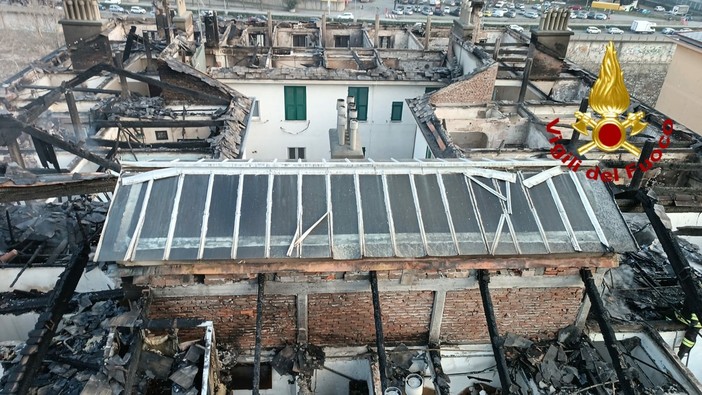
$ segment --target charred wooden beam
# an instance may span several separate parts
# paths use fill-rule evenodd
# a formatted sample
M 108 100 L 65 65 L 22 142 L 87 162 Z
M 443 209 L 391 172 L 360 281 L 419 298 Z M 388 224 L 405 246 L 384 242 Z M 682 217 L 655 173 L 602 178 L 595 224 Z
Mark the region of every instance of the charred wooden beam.
M 50 301 L 50 294 L 43 295 L 32 298 L 16 298 L 4 299 L 8 302 L 0 307 L 0 314 L 10 314 L 17 315 L 35 311 L 45 310 Z M 93 303 L 108 300 L 120 300 L 126 297 L 124 289 L 117 289 L 115 290 L 106 290 L 87 293 L 75 293 L 68 305 L 68 312 L 75 311 L 79 306 L 79 299 L 86 297 Z M 135 297 L 131 299 L 138 299 L 139 294 Z
M 371 271 L 369 276 L 371 287 L 374 316 L 376 339 L 381 386 L 383 393 L 387 388 L 388 384 L 387 369 L 387 358 L 384 345 L 384 338 L 382 320 L 382 315 L 380 303 L 377 276 L 377 272 Z
M 177 318 L 175 319 L 145 319 L 141 327 L 145 329 L 159 330 L 163 330 L 177 328 L 181 329 L 190 328 L 195 328 L 206 321 L 202 319 L 193 319 L 187 318 L 185 319 Z
M 98 120 L 92 121 L 91 125 L 97 128 L 116 127 L 134 128 L 145 127 L 203 127 L 220 126 L 224 125 L 225 121 L 220 119 L 185 120 L 161 119 L 154 119 L 152 120 Z
M 629 373 L 624 356 L 620 350 L 620 345 L 616 337 L 614 330 L 609 321 L 609 315 L 600 296 L 598 288 L 595 283 L 590 269 L 582 268 L 580 272 L 584 285 L 594 313 L 602 334 L 620 385 L 620 391 L 626 395 L 635 395 L 635 385 Z
M 47 199 L 60 196 L 68 196 L 85 195 L 104 192 L 113 192 L 117 183 L 117 177 L 106 176 L 106 177 L 89 180 L 81 180 L 61 182 L 41 183 L 31 185 L 15 186 L 11 187 L 5 186 L 0 186 L 0 203 L 19 202 L 27 200 Z
M 443 368 L 441 364 L 441 356 L 438 344 L 430 344 L 430 352 L 429 350 L 430 359 L 434 372 L 434 382 L 435 386 L 439 391 L 439 395 L 450 395 L 450 377 L 444 373 Z
M 253 383 L 253 395 L 259 395 L 261 363 L 261 343 L 262 323 L 262 319 L 264 298 L 265 276 L 264 274 L 260 273 L 257 278 L 258 286 L 256 320 L 255 345 L 254 354 Z
M 502 389 L 504 394 L 512 393 L 510 390 L 511 386 L 511 382 L 504 351 L 504 340 L 500 337 L 495 316 L 494 307 L 491 298 L 489 288 L 490 277 L 488 270 L 478 270 L 478 279 L 482 302 L 487 324 L 489 334 L 499 376 Z
M 132 149 L 138 153 L 138 149 L 161 149 L 175 151 L 179 153 L 188 152 L 198 152 L 211 151 L 211 144 L 205 140 L 189 140 L 174 142 L 144 143 L 111 140 L 107 139 L 96 139 L 94 138 L 90 140 L 92 144 L 102 147 L 108 147 L 115 152 L 105 157 L 109 158 L 113 158 L 117 148 L 128 149 Z
M 73 87 L 69 90 L 76 92 L 90 93 L 107 94 L 121 94 L 120 90 L 103 89 L 95 88 Z M 17 84 L 17 89 L 31 89 L 46 90 L 61 89 L 60 86 L 32 85 Z
M 116 162 L 108 160 L 92 153 L 84 148 L 80 145 L 64 140 L 57 136 L 51 134 L 34 126 L 18 121 L 16 121 L 23 131 L 33 137 L 59 148 L 97 164 L 105 168 L 118 172 L 121 170 L 120 164 Z
M 40 315 L 34 330 L 29 332 L 29 338 L 21 352 L 22 358 L 8 373 L 6 382 L 2 394 L 27 394 L 34 381 L 36 374 L 39 370 L 48 351 L 61 319 L 66 312 L 71 298 L 89 260 L 90 248 L 90 243 L 86 240 L 79 251 L 74 257 L 60 277 L 56 284 L 46 311 Z
M 654 145 L 652 141 L 646 141 L 643 148 L 637 163 L 635 172 L 630 182 L 629 187 L 631 189 L 636 189 L 640 188 L 641 182 L 643 179 L 644 171 L 642 166 L 644 166 L 646 161 L 649 161 Z

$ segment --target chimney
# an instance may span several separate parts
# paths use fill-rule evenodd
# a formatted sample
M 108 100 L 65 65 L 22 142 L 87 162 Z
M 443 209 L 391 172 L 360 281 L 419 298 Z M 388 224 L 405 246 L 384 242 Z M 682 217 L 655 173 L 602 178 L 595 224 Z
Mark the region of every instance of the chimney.
M 531 29 L 531 39 L 528 57 L 532 59 L 531 78 L 542 79 L 556 79 L 563 68 L 563 61 L 566 56 L 570 39 L 574 32 L 568 30 L 569 12 L 567 9 L 551 9 L 542 16 L 538 28 Z
M 220 40 L 218 23 L 216 11 L 210 11 L 204 18 L 205 30 L 206 38 L 206 42 L 205 46 L 208 48 L 218 48 Z
M 345 140 L 347 121 L 346 107 L 344 103 L 344 99 L 337 99 L 337 126 L 338 142 L 340 146 L 345 145 Z
M 194 36 L 194 32 L 193 17 L 192 11 L 189 11 L 186 9 L 185 0 L 177 0 L 176 3 L 177 12 L 177 16 L 173 17 L 173 23 L 176 28 L 181 31 L 185 32 L 186 36 L 188 40 L 192 40 Z
M 481 22 L 480 17 L 484 4 L 483 0 L 466 1 L 462 2 L 459 19 L 453 21 L 452 34 L 460 38 L 465 41 L 477 42 L 480 31 Z

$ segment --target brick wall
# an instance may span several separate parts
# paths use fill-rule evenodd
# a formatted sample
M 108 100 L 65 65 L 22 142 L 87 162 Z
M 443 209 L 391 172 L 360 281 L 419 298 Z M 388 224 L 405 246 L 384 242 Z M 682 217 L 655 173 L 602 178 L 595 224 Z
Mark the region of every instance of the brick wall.
M 373 344 L 375 340 L 375 330 L 373 312 L 372 298 L 370 293 L 344 293 L 342 294 L 323 294 L 309 295 L 308 300 L 309 342 L 320 345 L 354 345 Z M 381 308 L 383 315 L 383 326 L 386 342 L 391 343 L 403 342 L 407 344 L 426 343 L 428 339 L 429 324 L 433 302 L 433 292 L 405 292 L 385 293 L 381 294 Z
M 435 92 L 429 99 L 430 103 L 434 105 L 441 104 L 483 104 L 492 101 L 493 92 L 498 69 L 496 62 L 486 69 L 472 76 L 465 80 L 454 83 Z
M 242 349 L 252 349 L 255 344 L 256 312 L 256 295 L 247 295 L 243 296 L 194 297 L 180 298 L 162 298 L 154 299 L 149 309 L 149 318 L 200 318 L 213 321 L 218 342 L 226 343 Z M 296 338 L 296 300 L 294 296 L 266 295 L 263 308 L 262 344 L 264 348 L 277 347 L 294 343 Z
M 528 336 L 539 335 L 552 336 L 557 330 L 574 322 L 581 303 L 583 290 L 579 288 L 521 288 L 517 289 L 491 289 L 491 295 L 500 334 L 510 332 Z M 479 289 L 452 291 L 447 293 L 441 331 L 441 341 L 449 343 L 488 342 L 489 338 Z

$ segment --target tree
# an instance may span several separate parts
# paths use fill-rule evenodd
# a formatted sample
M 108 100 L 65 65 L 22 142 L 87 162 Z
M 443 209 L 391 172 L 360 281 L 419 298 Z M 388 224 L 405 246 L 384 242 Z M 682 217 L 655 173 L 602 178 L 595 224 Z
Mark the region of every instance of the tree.
M 285 0 L 285 3 L 289 10 L 294 10 L 296 7 L 298 3 L 298 0 Z

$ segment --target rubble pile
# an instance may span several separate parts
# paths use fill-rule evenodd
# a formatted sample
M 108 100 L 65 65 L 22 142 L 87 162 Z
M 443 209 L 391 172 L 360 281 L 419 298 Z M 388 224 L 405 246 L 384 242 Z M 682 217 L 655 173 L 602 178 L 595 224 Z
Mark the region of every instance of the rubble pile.
M 272 366 L 281 376 L 290 375 L 294 377 L 300 382 L 306 382 L 306 385 L 302 385 L 301 387 L 311 388 L 311 380 L 316 369 L 323 369 L 326 356 L 322 348 L 313 344 L 300 343 L 293 345 L 288 345 L 277 353 L 272 362 Z M 222 381 L 225 385 L 229 385 L 233 379 L 227 374 L 227 370 L 223 370 Z M 222 361 L 224 368 L 224 359 Z
M 605 349 L 593 343 L 576 326 L 570 326 L 560 330 L 556 340 L 531 340 L 510 334 L 506 336 L 504 345 L 506 357 L 514 383 L 521 389 L 520 394 L 562 395 L 569 394 L 614 394 L 619 392 L 617 373 L 603 355 Z M 640 338 L 635 337 L 622 341 L 622 348 L 634 380 L 638 385 L 637 394 L 683 394 L 681 387 L 673 381 L 672 377 L 663 374 L 653 377 L 644 372 L 639 362 L 649 368 L 656 365 L 651 361 L 647 362 L 632 357 L 635 348 L 640 347 Z
M 48 352 L 41 369 L 32 381 L 33 388 L 29 393 L 40 395 L 64 394 L 69 395 L 77 395 L 81 393 L 93 374 L 99 370 L 103 363 L 104 350 L 106 345 L 109 331 L 108 323 L 110 318 L 121 313 L 125 310 L 114 301 L 109 300 L 80 307 L 78 313 L 64 316 L 56 335 Z M 0 348 L 3 360 L 8 357 L 7 348 Z M 17 353 L 13 363 L 19 362 L 19 353 Z M 0 380 L 0 385 L 4 385 L 5 377 Z M 24 347 L 32 347 L 31 344 Z

